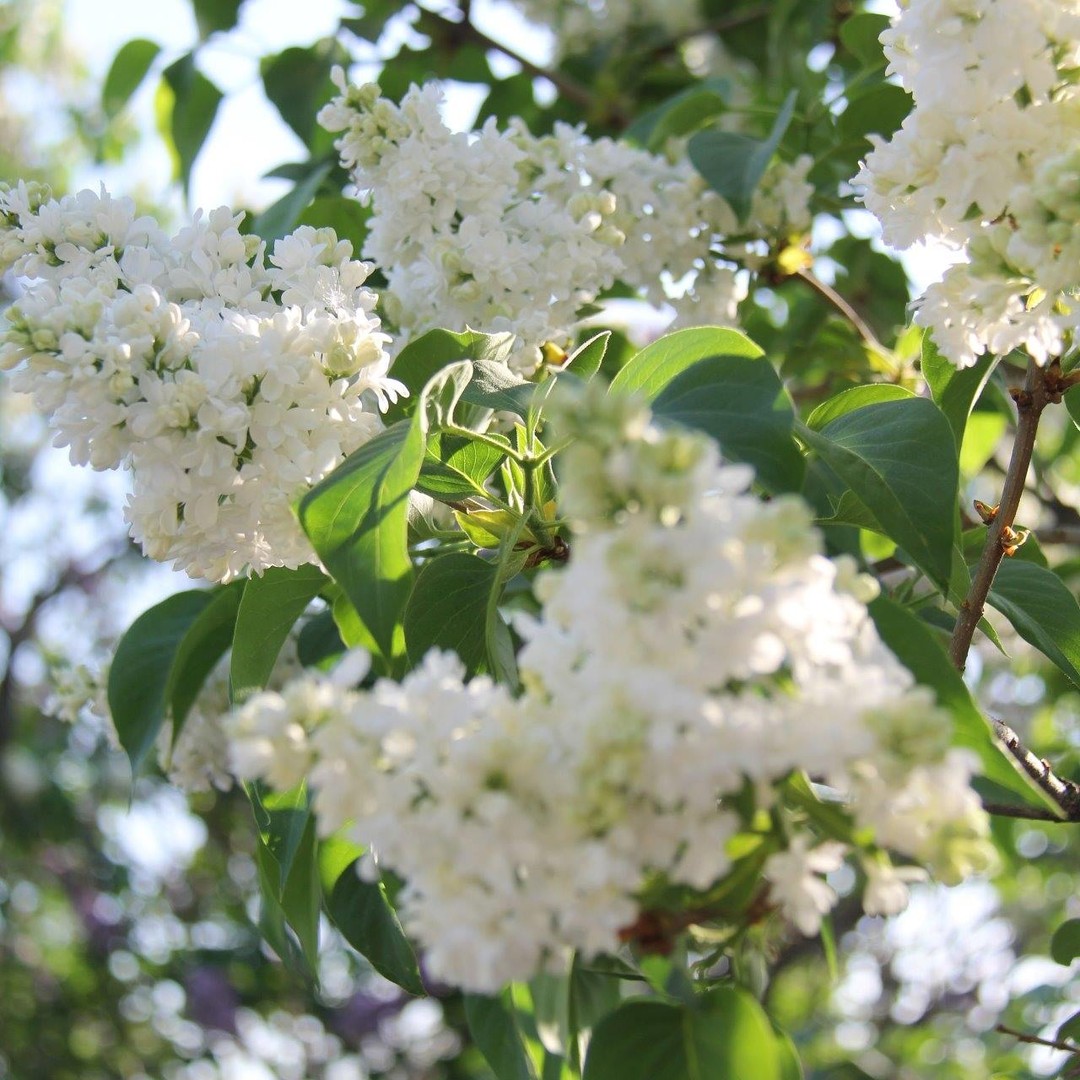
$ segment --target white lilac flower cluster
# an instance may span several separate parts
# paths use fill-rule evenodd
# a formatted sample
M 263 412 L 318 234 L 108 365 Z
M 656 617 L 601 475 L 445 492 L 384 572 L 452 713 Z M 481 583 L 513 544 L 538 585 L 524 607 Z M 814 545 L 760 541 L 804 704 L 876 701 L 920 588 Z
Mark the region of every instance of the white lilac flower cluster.
M 467 682 L 457 657 L 434 651 L 399 683 L 381 678 L 369 689 L 353 690 L 356 669 L 343 679 L 310 676 L 250 700 L 227 721 L 236 773 L 286 788 L 308 776 L 323 833 L 343 829 L 407 882 L 400 898 L 407 928 L 425 946 L 432 975 L 482 992 L 528 976 L 573 948 L 592 954 L 617 949 L 621 930 L 636 922 L 643 888 L 655 876 L 704 891 L 732 866 L 728 843 L 746 824 L 727 797 L 752 790 L 760 807 L 775 806 L 778 785 L 797 769 L 849 794 L 856 830 L 872 839 L 861 852 L 868 876 L 867 910 L 898 911 L 917 868 L 894 869 L 883 849 L 899 852 L 951 880 L 987 861 L 986 820 L 969 785 L 968 756 L 948 748 L 949 721 L 880 641 L 864 604 L 874 583 L 823 556 L 807 506 L 794 496 L 763 503 L 748 492 L 749 468 L 719 463 L 714 444 L 700 436 L 659 431 L 636 403 L 593 396 L 561 408 L 560 432 L 578 437 L 564 463 L 565 510 L 577 529 L 568 566 L 539 577 L 540 616 L 519 618 L 521 695 L 480 676 Z M 836 896 L 820 875 L 836 866 L 847 849 L 834 841 L 819 845 L 797 814 L 788 823 L 790 840 L 763 865 L 772 901 L 806 933 L 813 933 Z
M 528 18 L 555 33 L 557 50 L 560 55 L 576 55 L 587 51 L 595 45 L 619 44 L 636 31 L 649 30 L 660 31 L 665 39 L 680 37 L 703 27 L 704 17 L 700 0 L 564 0 L 517 0 L 516 4 Z
M 957 248 L 963 259 L 918 301 L 917 321 L 930 329 L 940 350 L 960 367 L 970 366 L 985 351 L 1000 355 L 1022 347 L 1041 365 L 1061 354 L 1080 323 L 1076 301 L 1080 279 L 1080 0 L 909 0 L 882 39 L 890 68 L 914 98 L 914 109 L 889 142 L 873 136 L 874 148 L 854 182 L 865 189 L 864 203 L 881 220 L 886 241 L 900 248 L 931 237 Z
M 579 128 L 559 123 L 550 136 L 533 137 L 518 119 L 502 132 L 491 119 L 476 133 L 451 132 L 440 116 L 441 91 L 436 83 L 409 89 L 399 106 L 381 97 L 377 85 L 348 86 L 340 70 L 334 75 L 343 93 L 321 111 L 319 121 L 327 130 L 344 133 L 337 142 L 342 162 L 373 209 L 363 255 L 378 264 L 389 281 L 382 298 L 387 318 L 400 332 L 400 342 L 437 326 L 514 332 L 521 344 L 513 363 L 525 371 L 537 365 L 543 341 L 566 342 L 582 310 L 618 279 L 657 304 L 668 299 L 662 283 L 698 278 L 681 302 L 694 308 L 697 321 L 732 323 L 741 292 L 732 267 L 718 265 L 711 251 L 720 238 L 749 230 L 756 236 L 789 235 L 809 228 L 809 158 L 775 165 L 751 211 L 749 224 L 741 225 L 725 200 L 710 190 L 686 159 L 676 162 L 606 138 L 590 141 Z
M 241 217 L 224 208 L 200 215 L 170 239 L 149 217 L 137 217 L 133 202 L 87 191 L 57 201 L 35 185 L 0 190 L 0 265 L 27 280 L 25 292 L 6 312 L 7 325 L 0 337 L 0 369 L 14 369 L 11 386 L 32 395 L 77 464 L 132 470 L 132 492 L 126 512 L 132 534 L 151 558 L 172 562 L 192 575 L 221 581 L 276 565 L 295 566 L 315 558 L 290 509 L 293 500 L 382 427 L 373 403 L 383 406 L 403 388 L 388 376 L 387 338 L 373 312 L 378 297 L 363 285 L 371 267 L 351 259 L 351 246 L 328 229 L 301 228 L 276 242 L 270 254 L 259 237 L 240 233 Z

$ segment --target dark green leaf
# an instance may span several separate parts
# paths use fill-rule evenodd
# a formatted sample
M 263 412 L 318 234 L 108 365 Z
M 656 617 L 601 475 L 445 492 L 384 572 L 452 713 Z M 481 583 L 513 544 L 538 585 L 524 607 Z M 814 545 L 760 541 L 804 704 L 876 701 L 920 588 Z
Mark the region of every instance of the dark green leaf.
M 260 70 L 266 95 L 288 125 L 306 146 L 312 146 L 315 135 L 323 130 L 316 123 L 316 113 L 337 91 L 329 76 L 334 64 L 348 63 L 348 57 L 334 38 L 326 38 L 307 47 L 290 47 L 275 55 L 263 57 L 260 62 Z
M 700 998 L 692 1008 L 653 1000 L 630 1001 L 599 1023 L 593 1034 L 585 1064 L 583 1080 L 782 1080 L 781 1059 L 775 1034 L 763 1009 L 748 992 L 734 987 L 721 987 Z
M 1071 1040 L 1074 1043 L 1080 1043 L 1080 1012 L 1076 1012 L 1059 1026 L 1055 1038 L 1059 1041 Z
M 298 659 L 303 668 L 316 666 L 333 657 L 339 656 L 346 648 L 331 610 L 324 610 L 306 621 L 299 634 L 297 644 Z
M 172 737 L 174 745 L 189 711 L 201 690 L 206 679 L 231 644 L 241 598 L 245 585 L 241 580 L 214 590 L 210 601 L 193 622 L 178 645 L 169 676 L 167 697 L 173 725 Z
M 611 388 L 612 392 L 638 393 L 651 402 L 674 378 L 699 361 L 712 357 L 733 356 L 753 359 L 765 355 L 759 347 L 739 332 L 727 328 L 711 327 L 697 327 L 680 330 L 664 336 L 644 348 L 624 365 L 612 381 Z
M 957 450 L 962 445 L 965 428 L 972 409 L 998 362 L 998 358 L 986 353 L 971 368 L 959 369 L 942 356 L 929 334 L 924 334 L 922 346 L 921 369 L 935 402 L 948 420 L 953 431 Z
M 489 997 L 472 994 L 465 994 L 465 1011 L 470 1034 L 498 1080 L 536 1080 L 536 1073 L 528 1056 L 509 996 Z
M 858 12 L 843 21 L 840 27 L 840 39 L 845 48 L 865 66 L 871 68 L 884 66 L 884 58 L 881 44 L 878 39 L 883 31 L 889 28 L 890 20 L 887 16 L 865 12 Z
M 289 191 L 269 207 L 254 218 L 252 224 L 252 231 L 272 246 L 273 241 L 284 236 L 293 230 L 303 212 L 309 205 L 334 166 L 329 160 L 317 164 Z
M 874 403 L 833 420 L 819 433 L 803 427 L 799 435 L 862 501 L 891 537 L 944 592 L 948 589 L 952 566 L 959 475 L 953 433 L 945 417 L 930 401 L 920 398 Z
M 847 106 L 837 121 L 837 129 L 842 138 L 849 141 L 864 139 L 872 133 L 888 139 L 899 128 L 911 110 L 913 102 L 911 96 L 900 87 L 890 83 L 884 83 L 867 89 L 850 99 Z
M 193 7 L 200 35 L 204 39 L 214 32 L 231 30 L 237 23 L 239 10 L 245 0 L 192 0 Z
M 338 839 L 323 843 L 320 852 L 320 870 L 328 915 L 345 939 L 365 957 L 376 971 L 411 994 L 423 996 L 425 992 L 415 954 L 387 897 L 384 883 L 363 881 L 357 873 L 356 849 Z
M 1069 919 L 1057 928 L 1052 937 L 1050 947 L 1050 954 L 1055 962 L 1064 966 L 1069 966 L 1080 954 L 1080 919 Z
M 781 141 L 792 119 L 797 95 L 794 89 L 786 99 L 777 116 L 770 135 L 762 141 L 745 135 L 715 130 L 700 131 L 691 137 L 687 145 L 687 153 L 693 165 L 715 191 L 725 198 L 740 219 L 745 219 L 750 210 L 753 195 Z
M 1075 685 L 1080 686 L 1080 607 L 1071 591 L 1054 572 L 1035 563 L 1017 559 L 1005 559 L 999 568 L 988 598 L 990 604 L 1007 617 L 1022 638 L 1049 658 Z
M 718 93 L 703 86 L 689 88 L 667 104 L 661 113 L 650 126 L 645 143 L 646 148 L 655 153 L 661 153 L 670 138 L 689 135 L 701 129 L 726 109 L 724 98 Z
M 790 400 L 769 361 L 728 355 L 711 357 L 701 361 L 677 375 L 653 402 L 653 413 L 661 420 L 673 421 L 705 432 L 718 441 L 725 457 L 753 465 L 760 483 L 772 492 L 797 491 L 802 484 L 804 464 L 802 456 L 792 437 L 793 411 Z
M 661 148 L 669 135 L 689 133 L 701 126 L 701 121 L 707 120 L 725 109 L 725 94 L 730 90 L 727 81 L 719 78 L 710 78 L 680 91 L 670 98 L 639 116 L 623 134 L 623 138 L 649 149 Z
M 171 142 L 175 155 L 175 175 L 182 183 L 185 193 L 189 190 L 191 173 L 195 160 L 211 129 L 222 97 L 221 91 L 195 67 L 194 53 L 187 53 L 163 71 L 163 84 L 171 95 L 171 105 L 165 103 L 161 116 L 163 133 Z
M 171 670 L 180 642 L 200 614 L 213 600 L 213 593 L 201 590 L 192 590 L 171 596 L 137 618 L 119 642 L 110 670 L 108 684 L 109 706 L 121 745 L 128 755 L 133 772 L 137 772 L 155 743 L 165 719 Z
M 326 583 L 326 576 L 316 566 L 307 565 L 294 569 L 273 567 L 247 581 L 239 607 L 232 645 L 230 676 L 233 699 L 241 702 L 246 694 L 264 687 L 275 665 L 279 652 L 295 622 Z
M 300 501 L 299 519 L 323 563 L 344 590 L 386 658 L 394 656 L 395 632 L 411 587 L 412 568 L 407 546 L 408 498 L 424 457 L 425 437 L 421 424 L 404 420 L 387 429 L 358 450 Z
M 426 562 L 418 574 L 404 614 L 406 646 L 411 663 L 417 667 L 428 650 L 434 647 L 453 651 L 461 658 L 470 674 L 493 670 L 489 659 L 488 604 L 492 590 L 499 587 L 497 564 L 476 556 L 451 552 Z
M 882 401 L 914 397 L 912 392 L 898 385 L 884 383 L 858 386 L 846 390 L 823 402 L 814 409 L 806 420 L 807 427 L 818 432 L 832 421 L 845 414 L 872 403 Z
M 496 363 L 505 361 L 513 342 L 513 335 L 506 333 L 488 335 L 469 330 L 459 333 L 441 329 L 434 329 L 409 342 L 395 358 L 391 374 L 409 389 L 409 396 L 390 406 L 385 416 L 388 425 L 415 412 L 420 391 L 438 371 L 451 364 L 463 360 L 490 360 Z
M 358 257 L 361 253 L 367 232 L 367 224 L 371 215 L 371 208 L 364 206 L 355 199 L 339 195 L 326 195 L 318 197 L 302 211 L 296 221 L 297 225 L 307 225 L 316 228 L 328 227 L 333 229 L 339 239 L 347 240 L 352 244 L 354 257 Z
M 1014 765 L 1012 757 L 1001 750 L 989 724 L 976 707 L 964 682 L 931 629 L 923 620 L 884 596 L 878 596 L 868 607 L 881 638 L 919 683 L 933 690 L 939 704 L 950 712 L 954 723 L 952 744 L 972 750 L 978 755 L 984 776 L 1026 802 L 1038 805 L 1045 801 L 1045 797 Z
M 570 971 L 562 975 L 544 974 L 536 976 L 530 983 L 535 1019 L 540 1040 L 548 1051 L 566 1058 L 575 1068 L 579 1068 L 581 1042 L 602 1018 L 617 1008 L 621 1002 L 620 977 L 587 969 L 576 954 Z
M 321 900 L 320 880 L 317 868 L 318 848 L 314 820 L 303 785 L 287 792 L 260 791 L 254 784 L 247 790 L 259 832 L 257 855 L 263 904 L 262 928 L 267 939 L 285 962 L 309 979 L 315 970 L 318 948 L 318 930 Z M 299 954 L 286 928 L 290 929 L 299 947 Z
M 161 50 L 160 46 L 150 40 L 136 39 L 124 44 L 117 53 L 106 77 L 102 93 L 102 109 L 107 117 L 112 118 L 121 112 L 141 84 Z

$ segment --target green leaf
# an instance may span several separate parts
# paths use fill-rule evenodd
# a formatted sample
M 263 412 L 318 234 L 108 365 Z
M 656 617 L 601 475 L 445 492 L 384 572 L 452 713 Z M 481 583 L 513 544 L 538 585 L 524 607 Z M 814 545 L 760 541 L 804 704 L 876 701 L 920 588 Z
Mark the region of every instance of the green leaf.
M 259 833 L 257 856 L 263 905 L 261 925 L 265 936 L 284 962 L 307 978 L 311 978 L 317 963 L 321 888 L 317 870 L 318 844 L 315 831 L 315 822 L 303 784 L 288 792 L 261 791 L 256 785 L 249 785 L 248 792 Z M 288 931 L 295 935 L 295 945 Z
M 985 777 L 1029 804 L 1047 804 L 1045 796 L 1016 765 L 1012 756 L 1001 750 L 990 725 L 974 704 L 967 687 L 932 630 L 924 621 L 885 596 L 879 596 L 869 604 L 869 610 L 881 638 L 919 683 L 932 689 L 939 704 L 951 713 L 954 725 L 952 744 L 972 750 L 977 754 Z
M 1074 1043 L 1080 1043 L 1080 1012 L 1076 1012 L 1060 1025 L 1055 1037 L 1058 1042 L 1070 1040 Z
M 798 93 L 792 90 L 779 111 L 769 136 L 762 141 L 745 135 L 715 130 L 701 131 L 692 136 L 687 145 L 687 153 L 693 165 L 715 191 L 725 198 L 740 219 L 745 219 L 749 213 L 754 193 L 781 141 L 791 121 Z
M 559 975 L 542 973 L 530 981 L 534 1015 L 540 1041 L 549 1052 L 566 1058 L 576 1070 L 580 1068 L 581 1049 L 590 1032 L 601 1019 L 616 1009 L 621 1003 L 620 977 L 584 968 L 579 955 L 575 954 L 570 971 Z
M 434 329 L 409 342 L 400 352 L 393 363 L 391 374 L 409 389 L 409 396 L 390 406 L 385 415 L 387 425 L 415 413 L 419 394 L 435 374 L 448 365 L 463 360 L 489 360 L 503 365 L 513 343 L 513 335 L 509 333 L 483 334 L 470 330 L 458 333 L 442 329 Z
M 311 204 L 301 211 L 296 221 L 297 226 L 307 225 L 316 228 L 331 227 L 339 239 L 348 240 L 352 245 L 354 256 L 360 256 L 367 233 L 367 224 L 371 216 L 371 208 L 364 206 L 355 199 L 339 195 L 323 195 L 315 198 Z
M 624 133 L 623 137 L 655 152 L 660 151 L 670 136 L 684 135 L 696 130 L 726 108 L 724 93 L 729 89 L 727 80 L 712 78 L 684 89 L 666 101 L 640 115 Z
M 492 670 L 489 655 L 488 603 L 492 590 L 500 588 L 497 564 L 476 556 L 460 553 L 450 553 L 433 559 L 423 565 L 417 577 L 404 614 L 405 639 L 410 662 L 417 667 L 430 648 L 450 649 L 459 656 L 470 674 Z
M 192 590 L 173 595 L 138 617 L 119 642 L 110 669 L 108 684 L 109 706 L 121 745 L 128 755 L 133 773 L 137 773 L 154 745 L 165 719 L 172 666 L 181 641 L 201 613 L 213 601 L 213 593 L 203 590 Z
M 348 942 L 364 956 L 376 971 L 411 994 L 422 996 L 426 993 L 415 954 L 390 903 L 383 883 L 363 881 L 357 872 L 356 848 L 343 840 L 333 839 L 322 844 L 319 856 L 319 867 L 328 916 Z
M 959 477 L 953 433 L 943 414 L 928 400 L 917 397 L 871 404 L 833 420 L 819 433 L 803 427 L 798 434 L 861 500 L 895 543 L 901 546 L 942 591 L 947 591 L 951 573 Z
M 425 450 L 425 436 L 422 424 L 402 420 L 365 444 L 299 501 L 299 519 L 321 560 L 348 596 L 386 659 L 395 655 L 395 632 L 411 588 L 412 568 L 407 545 L 408 497 L 419 473 Z
M 245 0 L 191 0 L 201 38 L 205 39 L 216 31 L 229 31 L 236 25 L 240 8 Z
M 295 569 L 273 567 L 247 581 L 240 601 L 232 645 L 230 676 L 233 701 L 242 701 L 247 694 L 264 687 L 275 665 L 279 652 L 294 624 L 328 580 L 318 567 L 306 565 Z
M 110 120 L 121 112 L 142 83 L 161 50 L 160 45 L 145 39 L 135 39 L 125 43 L 116 54 L 106 77 L 102 92 L 102 110 Z
M 187 715 L 199 694 L 207 678 L 231 644 L 238 611 L 245 585 L 244 581 L 237 581 L 212 591 L 210 601 L 198 615 L 178 645 L 168 677 L 167 697 L 173 725 L 172 740 L 175 744 Z
M 1062 399 L 1073 422 L 1080 429 L 1080 384 L 1068 388 Z
M 319 665 L 327 660 L 341 655 L 346 649 L 331 610 L 324 610 L 306 621 L 298 636 L 297 645 L 297 655 L 301 666 L 306 668 Z
M 426 455 L 416 487 L 421 491 L 445 502 L 454 502 L 484 493 L 483 484 L 505 457 L 496 447 L 467 438 L 436 433 L 429 436 Z
M 1073 594 L 1056 573 L 1035 563 L 1014 558 L 1002 560 L 988 597 L 990 604 L 1006 616 L 1023 639 L 1047 656 L 1075 685 L 1080 686 L 1080 608 Z
M 536 1073 L 525 1047 L 514 1009 L 508 994 L 504 992 L 500 997 L 490 997 L 473 994 L 465 994 L 465 1012 L 470 1034 L 498 1080 L 536 1080 Z
M 603 361 L 611 335 L 611 331 L 602 331 L 587 340 L 575 349 L 568 357 L 564 364 L 563 368 L 584 381 L 590 380 L 599 370 Z
M 701 361 L 677 375 L 652 403 L 656 418 L 679 423 L 703 431 L 718 441 L 725 457 L 754 465 L 759 483 L 773 492 L 798 491 L 802 483 L 804 467 L 803 458 L 792 436 L 794 415 L 791 403 L 775 371 L 767 360 L 732 356 L 715 356 Z
M 852 387 L 824 401 L 812 411 L 806 421 L 806 425 L 812 430 L 819 431 L 833 420 L 857 409 L 876 402 L 914 397 L 913 393 L 905 388 L 894 384 L 883 383 Z
M 461 394 L 461 399 L 467 403 L 494 410 L 513 412 L 524 418 L 533 404 L 538 389 L 537 384 L 524 380 L 502 362 L 479 359 L 473 362 L 473 377 Z
M 790 1036 L 785 1032 L 777 1030 L 776 1032 L 780 1071 L 780 1080 L 804 1080 L 805 1075 L 801 1061 L 794 1043 Z
M 985 353 L 971 368 L 959 369 L 940 353 L 929 334 L 925 334 L 922 343 L 921 370 L 935 402 L 949 422 L 958 449 L 962 444 L 965 428 L 972 409 L 998 363 L 998 358 Z
M 211 129 L 223 95 L 220 90 L 195 67 L 195 55 L 190 51 L 164 70 L 162 86 L 165 92 L 159 100 L 159 122 L 163 134 L 171 143 L 174 153 L 175 177 L 181 181 L 185 194 L 189 191 L 191 173 L 195 160 Z
M 650 402 L 676 377 L 696 363 L 707 358 L 729 356 L 753 359 L 765 355 L 759 347 L 739 332 L 727 328 L 711 327 L 698 327 L 680 330 L 664 336 L 642 349 L 620 370 L 611 383 L 611 392 L 638 393 Z
M 277 109 L 282 118 L 306 146 L 311 147 L 322 130 L 317 124 L 316 115 L 321 107 L 335 95 L 336 89 L 330 77 L 333 64 L 347 64 L 350 60 L 341 45 L 333 38 L 325 38 L 307 47 L 290 47 L 277 54 L 263 57 L 260 62 L 260 71 L 266 96 Z
M 333 168 L 333 162 L 327 160 L 318 163 L 282 197 L 255 217 L 252 222 L 252 231 L 272 246 L 273 241 L 291 232 Z
M 875 68 L 884 66 L 884 54 L 878 37 L 890 26 L 890 19 L 884 15 L 865 12 L 859 12 L 841 22 L 839 34 L 841 42 L 848 51 L 866 67 Z
M 872 133 L 885 138 L 891 137 L 911 111 L 913 103 L 912 97 L 900 87 L 890 83 L 885 83 L 870 87 L 851 97 L 837 121 L 837 130 L 843 140 L 852 141 L 864 139 Z
M 635 1000 L 627 1003 L 599 1023 L 592 1035 L 582 1080 L 782 1080 L 780 1053 L 772 1026 L 758 1002 L 743 989 L 722 986 L 697 1000 L 691 1008 L 653 1000 Z
M 1057 928 L 1052 937 L 1050 947 L 1050 955 L 1056 963 L 1068 967 L 1080 954 L 1080 919 L 1073 918 L 1066 921 Z

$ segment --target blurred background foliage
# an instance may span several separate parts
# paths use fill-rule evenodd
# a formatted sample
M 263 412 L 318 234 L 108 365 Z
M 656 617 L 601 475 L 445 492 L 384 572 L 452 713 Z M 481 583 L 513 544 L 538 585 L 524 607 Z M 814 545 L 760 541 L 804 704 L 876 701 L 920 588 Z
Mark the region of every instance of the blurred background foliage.
M 58 673 L 100 663 L 132 617 L 181 583 L 131 550 L 123 529 L 124 478 L 71 471 L 37 416 L 0 386 L 0 1079 L 338 1080 L 490 1077 L 482 1058 L 467 1042 L 460 998 L 449 991 L 414 1000 L 384 980 L 325 926 L 317 987 L 298 980 L 261 944 L 251 808 L 238 792 L 207 791 L 187 802 L 158 775 L 131 784 L 125 759 L 110 746 L 101 719 L 75 697 L 57 701 Z M 787 86 L 798 87 L 803 104 L 782 150 L 815 156 L 820 213 L 811 242 L 816 268 L 858 315 L 866 333 L 799 277 L 777 273 L 742 308 L 744 327 L 792 380 L 805 409 L 841 388 L 885 377 L 914 384 L 918 338 L 902 334 L 910 292 L 904 268 L 870 241 L 870 229 L 840 182 L 854 173 L 871 124 L 898 123 L 906 110 L 871 51 L 876 6 L 834 0 L 758 3 L 703 0 L 701 36 L 672 38 L 656 27 L 561 58 L 545 80 L 509 37 L 498 38 L 499 4 L 425 9 L 393 0 L 343 6 L 336 35 L 256 58 L 264 92 L 304 151 L 275 171 L 285 195 L 253 216 L 256 231 L 274 236 L 307 219 L 358 239 L 364 212 L 340 196 L 343 182 L 329 137 L 312 119 L 331 94 L 330 67 L 355 61 L 392 96 L 431 76 L 449 80 L 482 120 L 520 115 L 538 133 L 560 120 L 584 121 L 591 134 L 621 134 L 676 93 L 696 94 L 707 77 L 725 102 L 724 125 L 761 135 Z M 910 911 L 888 922 L 862 916 L 854 902 L 837 908 L 831 949 L 793 938 L 777 947 L 769 984 L 763 968 L 756 976 L 771 1011 L 794 1036 L 810 1077 L 964 1080 L 1051 1074 L 1067 1065 L 1064 1055 L 994 1029 L 1050 1038 L 1080 1007 L 1080 987 L 1047 956 L 1052 929 L 1080 911 L 1075 833 L 1065 826 L 996 819 L 1003 866 L 993 882 L 918 889 Z M 202 48 L 251 46 L 236 30 L 242 0 L 192 0 L 200 43 L 180 52 L 165 39 L 122 49 L 103 88 L 89 77 L 58 0 L 7 0 L 0 4 L 0 179 L 41 178 L 63 193 L 77 169 L 124 161 L 140 139 L 164 138 L 183 190 L 224 97 L 199 65 Z M 972 660 L 972 678 L 989 714 L 1002 716 L 1066 776 L 1076 776 L 1080 697 L 1016 638 L 1005 638 L 1009 661 L 986 649 Z M 1040 438 L 1035 502 L 1024 508 L 1046 544 L 1072 545 L 1079 537 L 1080 472 L 1075 425 L 1057 416 Z M 1004 393 L 984 398 L 965 451 L 969 477 L 990 462 L 989 503 L 1009 413 Z M 158 135 L 141 132 L 128 107 L 134 93 L 154 82 Z M 167 209 L 177 204 L 170 192 L 146 193 L 133 175 L 128 190 Z M 894 350 L 902 368 L 886 371 L 867 334 Z

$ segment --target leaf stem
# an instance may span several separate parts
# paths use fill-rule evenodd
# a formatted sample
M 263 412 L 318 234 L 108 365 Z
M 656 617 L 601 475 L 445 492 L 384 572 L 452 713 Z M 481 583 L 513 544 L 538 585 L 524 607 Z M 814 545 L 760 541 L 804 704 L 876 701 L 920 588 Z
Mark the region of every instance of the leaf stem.
M 839 312 L 852 326 L 870 349 L 885 358 L 892 359 L 893 353 L 882 344 L 869 325 L 840 293 L 816 276 L 808 269 L 804 268 L 796 271 L 796 275 L 803 280 Z
M 444 433 L 484 444 L 493 448 L 523 466 L 529 460 L 528 456 L 516 450 L 510 444 L 498 440 L 482 432 L 478 432 L 466 427 L 451 423 L 445 423 L 440 427 Z
M 1012 393 L 1018 409 L 1017 431 L 1001 497 L 995 516 L 988 526 L 986 542 L 967 595 L 961 604 L 950 644 L 950 657 L 956 669 L 963 671 L 975 630 L 984 612 L 986 600 L 1005 551 L 1005 530 L 1013 525 L 1031 461 L 1039 422 L 1042 412 L 1055 396 L 1054 383 L 1047 380 L 1052 368 L 1044 370 L 1032 360 L 1029 364 L 1023 389 Z

